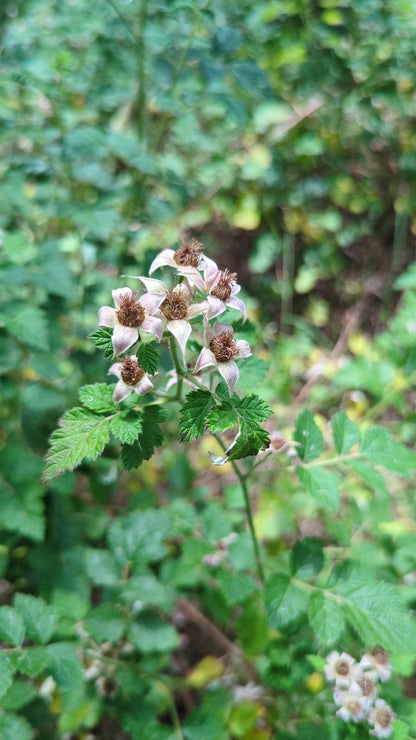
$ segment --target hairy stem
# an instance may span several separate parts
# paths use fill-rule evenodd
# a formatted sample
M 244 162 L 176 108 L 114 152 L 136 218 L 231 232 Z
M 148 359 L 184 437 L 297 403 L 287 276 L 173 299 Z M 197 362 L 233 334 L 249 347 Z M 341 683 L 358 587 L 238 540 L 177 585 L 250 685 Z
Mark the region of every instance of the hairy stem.
M 169 338 L 169 345 L 172 358 L 177 376 L 177 390 L 175 398 L 179 401 L 182 401 L 183 379 L 186 374 L 186 369 L 184 361 L 178 345 L 176 339 L 171 335 Z

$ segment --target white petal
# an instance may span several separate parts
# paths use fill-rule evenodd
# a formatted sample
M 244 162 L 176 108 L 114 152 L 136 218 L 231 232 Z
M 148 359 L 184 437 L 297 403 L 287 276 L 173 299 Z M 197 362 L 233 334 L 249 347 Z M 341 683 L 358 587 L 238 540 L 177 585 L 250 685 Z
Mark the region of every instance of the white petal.
M 153 334 L 158 340 L 160 342 L 162 338 L 163 334 L 163 323 L 161 319 L 151 316 L 147 316 L 142 323 L 140 328 L 145 332 Z
M 118 403 L 125 399 L 131 392 L 133 390 L 132 386 L 127 385 L 124 381 L 120 379 L 116 385 L 113 395 L 113 402 Z
M 195 318 L 197 316 L 206 312 L 208 308 L 208 302 L 206 301 L 201 301 L 203 302 L 193 304 L 189 307 L 187 311 L 187 315 L 189 319 Z
M 224 324 L 219 322 L 215 322 L 213 328 L 214 337 L 215 336 L 219 336 L 221 333 L 226 332 L 233 332 L 233 327 L 230 325 Z
M 252 355 L 251 350 L 249 345 L 247 341 L 243 340 L 237 340 L 236 339 L 235 344 L 238 350 L 238 354 L 234 356 L 238 359 L 244 359 Z
M 231 285 L 231 297 L 233 297 L 239 293 L 241 289 L 241 287 L 237 282 L 233 281 Z
M 121 377 L 121 372 L 123 368 L 123 363 L 119 362 L 115 362 L 110 368 L 109 367 L 108 374 L 113 375 L 120 379 Z
M 117 322 L 117 314 L 115 309 L 107 306 L 104 306 L 99 309 L 98 314 L 98 322 L 99 326 L 108 327 L 114 327 Z
M 239 377 L 239 371 L 238 367 L 235 362 L 232 360 L 224 363 L 218 362 L 217 364 L 219 372 L 227 384 L 229 392 L 230 398 Z
M 147 292 L 154 293 L 160 295 L 166 296 L 168 289 L 164 282 L 151 278 L 141 277 L 139 278 L 146 288 Z
M 173 249 L 166 249 L 161 251 L 153 261 L 150 267 L 149 272 L 149 276 L 157 269 L 164 266 L 177 267 L 176 263 L 173 258 L 175 253 Z
M 204 347 L 201 351 L 199 356 L 196 362 L 194 370 L 194 374 L 198 373 L 206 367 L 213 366 L 217 365 L 217 361 L 212 351 L 208 348 Z
M 133 291 L 128 287 L 122 287 L 124 288 L 119 288 L 112 291 L 112 295 L 116 308 L 116 309 L 120 308 L 121 303 L 124 299 L 128 298 L 129 299 L 133 298 Z
M 186 345 L 192 331 L 192 327 L 188 321 L 182 319 L 176 320 L 168 321 L 166 327 L 169 332 L 174 336 L 177 341 L 179 345 L 184 358 L 185 356 Z
M 114 329 L 112 340 L 114 351 L 115 357 L 123 353 L 137 341 L 138 337 L 138 329 L 131 327 L 127 327 L 117 324 Z
M 247 316 L 246 313 L 246 308 L 244 302 L 240 299 L 235 297 L 231 297 L 226 303 L 228 307 L 231 307 L 241 312 L 245 321 Z
M 142 295 L 138 302 L 144 308 L 147 313 L 152 315 L 155 314 L 161 304 L 165 299 L 165 294 L 161 294 L 149 293 Z
M 219 268 L 215 262 L 211 259 L 205 256 L 202 256 L 201 261 L 201 268 L 203 269 L 206 282 L 211 282 L 214 278 Z
M 149 391 L 154 387 L 152 383 L 147 375 L 145 375 L 133 388 L 133 389 L 137 394 L 142 395 Z
M 208 294 L 208 305 L 207 318 L 212 319 L 216 317 L 222 313 L 226 310 L 226 305 L 222 300 L 217 297 Z
M 189 283 L 197 287 L 200 292 L 206 292 L 205 282 L 201 275 L 197 272 L 188 273 L 181 267 L 179 274 L 185 276 Z

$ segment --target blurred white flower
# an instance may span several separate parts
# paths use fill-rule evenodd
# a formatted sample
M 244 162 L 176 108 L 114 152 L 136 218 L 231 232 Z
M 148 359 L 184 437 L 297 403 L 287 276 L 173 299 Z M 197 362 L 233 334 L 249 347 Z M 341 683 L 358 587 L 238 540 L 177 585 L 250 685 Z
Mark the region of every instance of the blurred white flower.
M 374 727 L 370 732 L 371 735 L 379 738 L 387 738 L 393 733 L 394 729 L 392 723 L 395 717 L 394 713 L 384 700 L 380 699 L 377 699 L 374 708 L 369 711 L 368 722 Z
M 366 676 L 374 680 L 378 678 L 383 682 L 387 681 L 390 677 L 392 673 L 392 667 L 388 652 L 377 646 L 371 653 L 365 653 L 362 657 L 359 665 L 365 672 Z
M 142 395 L 149 391 L 154 387 L 148 375 L 139 364 L 135 355 L 129 355 L 118 362 L 115 363 L 109 368 L 108 373 L 116 376 L 119 380 L 115 387 L 113 395 L 113 402 L 118 403 L 125 399 L 134 390 L 138 395 Z
M 346 722 L 350 720 L 357 722 L 365 718 L 367 713 L 366 703 L 361 691 L 355 683 L 346 691 L 335 690 L 334 695 L 334 701 L 339 708 L 336 713 L 337 716 Z
M 349 689 L 352 680 L 358 681 L 362 676 L 362 670 L 357 664 L 354 658 L 348 654 L 344 652 L 341 654 L 333 650 L 327 657 L 327 663 L 324 668 L 325 677 L 329 681 L 335 681 L 336 685 L 338 689 Z
M 137 294 L 128 287 L 124 287 L 112 291 L 115 308 L 104 306 L 99 309 L 98 316 L 99 326 L 114 328 L 112 339 L 115 357 L 120 355 L 132 346 L 138 339 L 140 330 L 155 335 L 160 342 L 163 332 L 163 326 L 162 321 L 154 316 L 160 302 L 153 296 L 145 295 L 138 299 Z
M 208 320 L 215 318 L 225 311 L 227 307 L 234 308 L 242 313 L 244 320 L 246 320 L 246 308 L 244 302 L 235 296 L 240 292 L 241 288 L 236 281 L 237 273 L 231 273 L 227 269 L 223 271 L 218 269 L 216 264 L 208 258 L 203 257 L 202 264 L 204 275 L 203 277 L 198 273 L 186 276 L 189 282 L 194 285 L 203 293 L 207 293 L 208 308 L 207 313 Z
M 201 258 L 200 253 L 204 246 L 194 239 L 188 240 L 182 240 L 179 242 L 180 246 L 179 250 L 168 249 L 162 250 L 153 261 L 149 270 L 149 276 L 157 269 L 164 266 L 170 266 L 186 274 L 198 274 L 198 268 Z

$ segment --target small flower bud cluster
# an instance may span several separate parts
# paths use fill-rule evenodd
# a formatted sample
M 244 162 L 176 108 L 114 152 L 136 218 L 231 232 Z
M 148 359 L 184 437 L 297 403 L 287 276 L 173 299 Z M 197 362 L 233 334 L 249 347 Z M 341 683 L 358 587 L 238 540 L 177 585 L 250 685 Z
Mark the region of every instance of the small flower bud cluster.
M 335 683 L 334 696 L 334 701 L 337 707 L 336 715 L 346 722 L 351 720 L 356 723 L 365 719 L 372 727 L 370 735 L 380 738 L 388 738 L 393 732 L 393 722 L 395 714 L 383 699 L 378 699 L 378 681 L 385 682 L 391 677 L 392 669 L 388 653 L 380 647 L 376 647 L 372 652 L 366 652 L 358 664 L 352 656 L 344 652 L 340 654 L 334 650 L 327 657 L 327 662 L 324 668 L 324 673 L 327 681 Z
M 221 539 L 216 542 L 216 552 L 208 554 L 203 557 L 203 563 L 209 567 L 214 569 L 218 567 L 222 563 L 226 561 L 228 553 L 229 546 L 235 542 L 237 538 L 237 534 L 233 532 Z
M 161 251 L 151 265 L 148 276 L 129 276 L 140 281 L 146 292 L 139 297 L 136 292 L 127 287 L 117 289 L 112 292 L 114 307 L 104 306 L 99 309 L 98 316 L 99 327 L 113 328 L 112 339 L 114 355 L 119 360 L 110 367 L 109 372 L 118 378 L 113 398 L 116 403 L 122 401 L 133 391 L 142 395 L 153 388 L 153 383 L 149 376 L 138 363 L 136 356 L 124 354 L 141 339 L 141 332 L 153 334 L 159 342 L 170 335 L 176 340 L 185 366 L 187 345 L 192 333 L 195 318 L 203 317 L 203 347 L 194 366 L 193 375 L 198 375 L 208 369 L 217 369 L 227 384 L 230 396 L 240 375 L 235 360 L 246 358 L 252 354 L 246 341 L 236 339 L 231 326 L 217 322 L 212 326 L 210 321 L 221 315 L 228 307 L 238 310 L 246 320 L 246 306 L 237 295 L 241 289 L 237 282 L 237 274 L 219 269 L 215 262 L 202 254 L 203 246 L 194 239 L 181 241 L 178 250 L 166 249 Z M 174 285 L 167 285 L 163 282 L 150 276 L 158 269 L 166 266 L 175 269 Z M 169 386 L 174 381 L 170 377 Z

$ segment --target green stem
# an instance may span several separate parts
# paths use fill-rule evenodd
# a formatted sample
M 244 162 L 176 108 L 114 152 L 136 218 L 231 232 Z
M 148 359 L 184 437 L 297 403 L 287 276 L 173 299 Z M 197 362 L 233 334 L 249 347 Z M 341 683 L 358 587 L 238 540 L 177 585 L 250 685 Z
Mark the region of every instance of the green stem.
M 134 33 L 132 30 L 128 21 L 124 15 L 112 1 L 113 0 L 106 0 L 107 4 L 108 3 L 115 13 L 120 19 L 134 40 L 136 41 L 136 38 Z
M 179 401 L 182 401 L 183 379 L 186 375 L 186 369 L 183 358 L 176 340 L 171 334 L 169 340 L 169 345 L 172 358 L 177 376 L 177 390 L 175 398 Z
M 230 460 L 233 468 L 238 478 L 243 494 L 245 504 L 245 508 L 253 545 L 255 556 L 258 574 L 262 582 L 264 582 L 265 578 L 262 562 L 261 561 L 259 545 L 255 531 L 254 523 L 250 503 L 249 492 L 247 484 L 247 474 L 242 473 L 234 460 Z M 221 439 L 216 433 L 212 434 L 225 452 L 226 448 Z
M 362 454 L 358 452 L 354 453 L 336 456 L 336 457 L 320 461 L 315 461 L 306 463 L 296 464 L 296 467 L 303 467 L 307 468 L 314 467 L 325 467 L 339 464 L 340 463 L 348 462 L 351 460 L 362 458 Z

